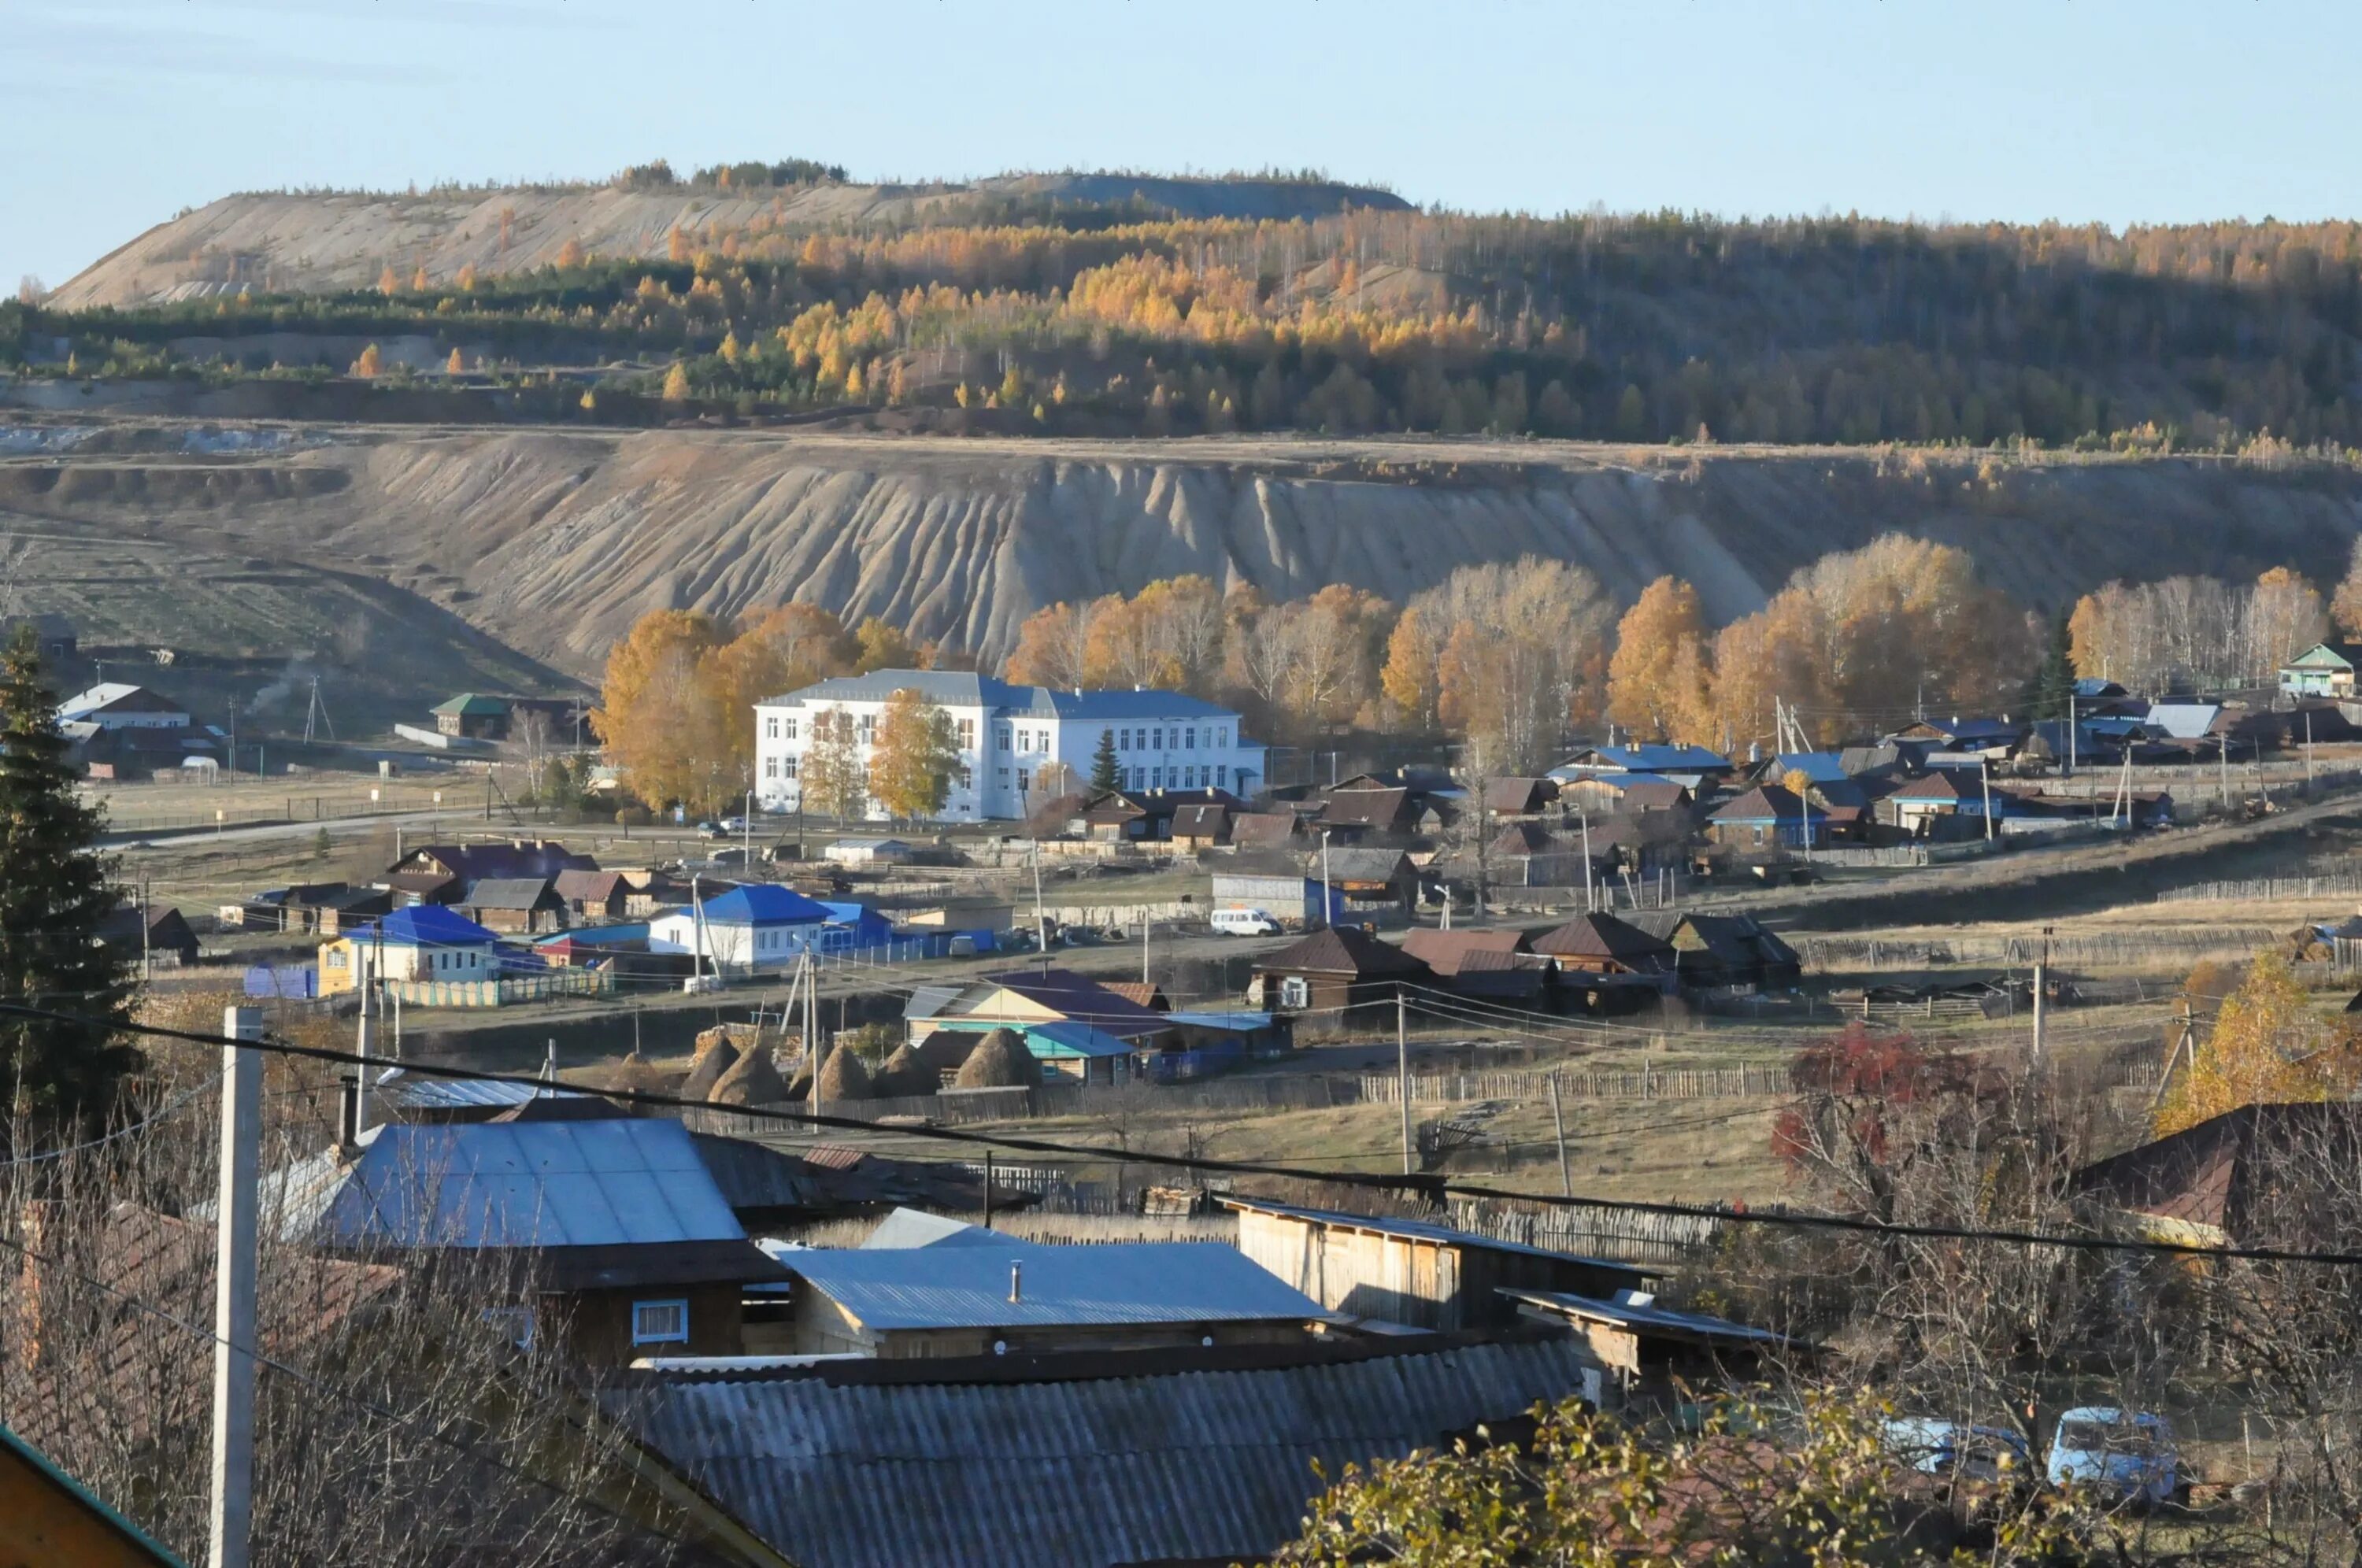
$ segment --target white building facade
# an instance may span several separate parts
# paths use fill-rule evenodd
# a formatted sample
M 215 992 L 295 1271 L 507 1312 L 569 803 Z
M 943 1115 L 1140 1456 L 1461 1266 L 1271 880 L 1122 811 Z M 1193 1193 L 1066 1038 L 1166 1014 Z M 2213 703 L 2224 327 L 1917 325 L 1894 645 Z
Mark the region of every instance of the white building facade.
M 766 810 L 796 811 L 802 767 L 820 713 L 838 709 L 852 714 L 865 764 L 887 703 L 897 690 L 914 689 L 950 715 L 961 761 L 941 819 L 947 821 L 1021 820 L 1056 793 L 1060 763 L 1072 776 L 1066 789 L 1087 788 L 1102 735 L 1112 735 L 1123 789 L 1220 789 L 1246 798 L 1264 784 L 1265 747 L 1243 736 L 1238 713 L 1186 695 L 1152 690 L 1068 691 L 1011 684 L 971 672 L 884 670 L 833 679 L 756 704 L 756 792 Z

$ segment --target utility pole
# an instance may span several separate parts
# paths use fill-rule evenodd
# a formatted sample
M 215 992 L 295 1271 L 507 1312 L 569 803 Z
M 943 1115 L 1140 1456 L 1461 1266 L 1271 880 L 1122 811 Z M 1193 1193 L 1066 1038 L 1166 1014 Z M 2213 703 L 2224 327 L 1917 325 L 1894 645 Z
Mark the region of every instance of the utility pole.
M 1989 766 L 1989 760 L 1980 756 L 1980 774 L 1982 795 L 1985 837 L 1990 842 L 1994 835 Z
M 225 1008 L 224 1093 L 219 1174 L 210 1503 L 210 1568 L 245 1568 L 250 1558 L 257 1300 L 257 1223 L 263 1062 L 251 1045 L 262 1038 L 261 1009 Z
M 1151 984 L 1150 968 L 1150 949 L 1151 920 L 1144 911 L 1142 920 L 1142 981 L 1144 987 Z
M 2314 760 L 2312 736 L 2312 709 L 2304 710 L 2304 726 L 2305 730 L 2304 755 L 2307 785 L 2309 794 L 2314 780 Z
M 2047 925 L 2043 928 L 2041 955 L 2034 966 L 2032 999 L 2032 1060 L 2037 1067 L 2043 1063 L 2045 1055 L 2046 997 L 2050 943 L 2053 928 Z
M 746 791 L 745 813 L 742 819 L 742 867 L 750 873 L 753 864 L 751 847 L 752 822 L 755 812 L 755 792 L 751 788 Z
M 143 986 L 150 980 L 152 974 L 149 915 L 149 881 L 144 872 L 141 878 L 138 904 L 138 917 L 140 922 L 142 947 L 141 976 Z
M 1578 806 L 1582 833 L 1586 913 L 1596 910 L 1591 836 L 1589 831 L 1587 809 Z
M 1413 1172 L 1413 1143 L 1411 1112 L 1411 1088 L 1407 1068 L 1407 999 L 1397 983 L 1397 1019 L 1398 1084 L 1400 1105 L 1400 1128 L 1403 1171 L 1407 1176 Z
M 1331 889 L 1329 853 L 1330 829 L 1321 830 L 1320 856 L 1321 873 L 1320 911 L 1322 929 L 1333 927 L 1333 895 Z M 1478 911 L 1481 919 L 1481 907 Z
M 2152 1110 L 2161 1105 L 2177 1065 L 2186 1056 L 2194 1063 L 2194 1021 L 2191 1000 L 2185 997 L 2178 1004 L 2179 1032 L 2169 1051 L 2152 1100 Z
M 1042 889 L 1039 851 L 1039 837 L 1031 840 L 1032 878 L 1036 922 L 1037 947 L 1043 959 L 1043 966 L 1046 974 L 1048 950 L 1047 933 Z
M 1562 1196 L 1573 1198 L 1570 1159 L 1563 1119 L 1561 1088 L 1558 1072 L 1554 1071 L 1549 1077 L 1550 1094 L 1558 1158 L 1562 1179 Z
M 2230 803 L 2227 762 L 2227 748 L 2228 735 L 2227 731 L 2218 736 L 2218 765 L 2220 801 L 2225 812 L 2229 811 Z

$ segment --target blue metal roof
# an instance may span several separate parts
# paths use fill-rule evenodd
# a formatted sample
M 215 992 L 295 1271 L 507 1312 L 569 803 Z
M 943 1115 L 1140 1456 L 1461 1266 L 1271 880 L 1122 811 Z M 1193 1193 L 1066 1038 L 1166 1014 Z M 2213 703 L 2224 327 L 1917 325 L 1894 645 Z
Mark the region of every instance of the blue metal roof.
M 1004 1244 L 780 1251 L 776 1260 L 873 1331 L 964 1328 L 1326 1320 L 1330 1312 L 1232 1248 L 1220 1242 L 1139 1242 L 1059 1246 Z M 1010 1300 L 1013 1264 L 1021 1268 L 1017 1300 Z
M 1604 764 L 1633 771 L 1683 772 L 1723 770 L 1731 766 L 1727 758 L 1705 747 L 1649 743 L 1628 745 L 1594 747 L 1588 753 Z
M 1032 1245 L 988 1228 L 903 1206 L 888 1214 L 862 1244 L 864 1250 L 898 1250 L 948 1245 L 978 1245 L 1023 1248 Z M 769 1254 L 781 1258 L 798 1250 L 775 1243 L 760 1243 Z
M 381 930 L 383 943 L 390 944 L 440 947 L 491 946 L 498 942 L 497 934 L 440 904 L 418 904 L 397 910 L 348 933 L 355 942 L 376 943 Z
M 1126 1042 L 1085 1023 L 1069 1021 L 1011 1026 L 1020 1028 L 1028 1050 L 1038 1059 L 1090 1059 L 1129 1056 L 1131 1048 Z
M 1775 761 L 1778 777 L 1771 781 L 1783 781 L 1787 773 L 1803 772 L 1813 783 L 1830 783 L 1849 778 L 1841 754 L 1827 751 L 1776 755 Z
M 1502 1240 L 1423 1220 L 1353 1214 L 1294 1206 L 1253 1198 L 1222 1196 L 1218 1200 L 1233 1210 L 1269 1214 L 1437 1244 L 1569 1261 L 1630 1275 L 1636 1282 L 1658 1273 L 1628 1263 L 1564 1253 Z
M 2197 739 L 2205 737 L 2222 711 L 2217 703 L 2152 703 L 2146 717 L 2147 727 L 2172 738 Z
M 614 1120 L 445 1125 L 385 1124 L 367 1131 L 359 1154 L 347 1162 L 333 1149 L 265 1180 L 264 1206 L 283 1238 L 328 1244 L 437 1248 L 550 1247 L 745 1239 L 745 1234 L 679 1121 L 620 1117 Z
M 1270 1011 L 1235 1010 L 1175 1010 L 1165 1015 L 1173 1024 L 1245 1032 L 1254 1032 L 1271 1027 L 1274 1016 Z
M 762 925 L 820 923 L 829 919 L 829 911 L 820 903 L 788 888 L 773 884 L 749 884 L 702 901 L 703 919 L 708 924 Z
M 1127 1358 L 1122 1372 L 1090 1377 L 908 1380 L 865 1382 L 865 1363 L 744 1375 L 678 1371 L 629 1375 L 597 1396 L 614 1420 L 787 1559 L 824 1568 L 955 1568 L 1021 1562 L 1035 1568 L 1101 1568 L 1128 1562 L 1257 1562 L 1297 1536 L 1326 1474 L 1437 1446 L 1442 1437 L 1583 1393 L 1595 1363 L 1575 1336 L 1422 1350 L 1414 1342 L 1349 1359 L 1319 1353 L 1299 1365 L 1197 1366 L 1149 1354 Z

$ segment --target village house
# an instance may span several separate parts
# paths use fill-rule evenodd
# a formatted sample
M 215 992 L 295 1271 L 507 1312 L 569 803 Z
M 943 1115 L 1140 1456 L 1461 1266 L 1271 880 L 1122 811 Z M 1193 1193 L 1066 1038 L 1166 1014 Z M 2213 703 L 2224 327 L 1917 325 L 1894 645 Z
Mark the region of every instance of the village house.
M 1673 947 L 1681 987 L 1694 990 L 1765 989 L 1792 987 L 1801 977 L 1801 961 L 1793 947 L 1750 915 L 1732 913 L 1711 914 L 1647 911 L 1630 913 L 1629 924 Z
M 599 866 L 591 856 L 568 851 L 557 841 L 519 838 L 503 841 L 423 845 L 406 852 L 378 880 L 377 886 L 389 890 L 403 902 L 448 904 L 458 901 L 472 885 L 488 879 L 553 878 L 567 870 L 596 871 Z
M 854 867 L 907 865 L 914 858 L 915 847 L 905 840 L 889 837 L 837 838 L 822 849 L 822 858 L 832 864 Z
M 1342 902 L 1345 921 L 1396 921 L 1407 919 L 1418 898 L 1418 875 L 1407 855 L 1398 848 L 1372 846 L 1331 848 L 1325 857 L 1325 870 Z
M 1103 734 L 1115 740 L 1120 787 L 1129 792 L 1214 789 L 1247 795 L 1264 778 L 1264 747 L 1244 736 L 1238 712 L 1181 694 L 1150 690 L 1073 691 L 1012 684 L 971 672 L 889 669 L 829 679 L 756 703 L 756 790 L 767 809 L 794 812 L 800 799 L 800 776 L 821 713 L 839 711 L 852 716 L 858 756 L 866 766 L 885 706 L 897 690 L 912 690 L 945 712 L 953 723 L 960 765 L 941 816 L 946 820 L 1025 820 L 1053 792 L 1043 780 L 1087 778 Z
M 1484 809 L 1498 817 L 1536 817 L 1549 812 L 1557 802 L 1560 791 L 1559 781 L 1547 778 L 1504 777 L 1491 779 L 1485 783 L 1482 798 Z
M 122 682 L 104 682 L 61 701 L 57 715 L 61 725 L 90 724 L 100 730 L 150 729 L 187 731 L 193 719 L 185 706 L 148 688 Z
M 1677 955 L 1672 944 L 1609 912 L 1596 911 L 1584 914 L 1532 940 L 1530 951 L 1556 959 L 1562 972 L 1587 977 L 1637 977 L 1659 988 L 1677 974 Z
M 508 737 L 511 715 L 509 703 L 500 698 L 471 692 L 453 696 L 431 709 L 437 734 L 450 737 L 498 742 Z
M 1577 752 L 1567 763 L 1551 770 L 1550 777 L 1562 782 L 1619 774 L 1646 775 L 1670 779 L 1694 793 L 1729 776 L 1736 769 L 1731 760 L 1705 747 L 1685 745 L 1638 744 L 1588 747 Z
M 2078 1205 L 2127 1220 L 2152 1240 L 2207 1247 L 2303 1245 L 2324 1214 L 2341 1211 L 2342 1185 L 2362 1161 L 2362 1109 L 2348 1101 L 2247 1104 L 2084 1167 L 2070 1176 L 2068 1194 Z
M 1326 928 L 1254 963 L 1248 999 L 1279 1016 L 1328 1032 L 1393 1023 L 1397 995 L 1433 983 L 1433 972 L 1418 958 L 1355 926 Z
M 1950 838 L 1984 836 L 1988 798 L 1996 815 L 2005 807 L 2006 796 L 1992 796 L 1990 778 L 1976 768 L 1937 767 L 1918 778 L 1907 780 L 1884 797 L 1878 809 L 1886 822 L 1915 838 Z
M 397 910 L 318 948 L 319 995 L 331 996 L 364 988 L 379 981 L 472 982 L 496 978 L 498 970 L 496 933 L 440 905 L 419 905 Z
M 2296 656 L 2279 670 L 2279 691 L 2293 697 L 2313 696 L 2352 701 L 2356 695 L 2355 670 L 2357 650 L 2349 645 L 2321 642 Z
M 1444 832 L 1453 819 L 1451 806 L 1437 795 L 1371 775 L 1363 775 L 1343 780 L 1327 790 L 1310 825 L 1315 832 L 1326 830 L 1336 844 L 1348 846 L 1378 839 L 1399 841 Z
M 144 910 L 137 906 L 124 906 L 113 911 L 99 927 L 100 939 L 120 956 L 134 961 L 144 961 L 154 966 L 183 966 L 196 964 L 202 952 L 196 934 L 177 908 L 168 905 L 152 905 Z
M 2027 727 L 2006 718 L 1952 718 L 1922 719 L 1890 733 L 1883 738 L 1891 742 L 1926 745 L 1960 756 L 1984 756 L 1993 762 L 2003 761 L 2014 751 Z
M 1174 1020 L 1105 985 L 1062 969 L 1010 970 L 965 983 L 915 986 L 903 1013 L 908 1040 L 914 1047 L 940 1031 L 982 1034 L 1003 1027 L 1015 1032 L 1029 1052 L 1047 1071 L 1090 1083 L 1125 1081 L 1140 1057 L 1154 1055 L 1175 1041 Z
M 1296 1342 L 1329 1316 L 1317 1302 L 1286 1285 L 1224 1242 L 1156 1242 L 1091 1246 L 1033 1244 L 981 1227 L 905 1209 L 889 1217 L 861 1248 L 767 1247 L 789 1275 L 786 1322 L 756 1327 L 749 1340 L 759 1352 L 790 1355 L 856 1354 L 891 1360 Z
M 1231 823 L 1243 809 L 1242 803 L 1202 802 L 1178 805 L 1173 812 L 1170 834 L 1175 849 L 1198 852 L 1230 845 L 1231 839 Z
M 623 919 L 628 912 L 629 886 L 621 872 L 610 871 L 568 870 L 559 872 L 552 881 L 553 889 L 565 906 L 571 923 L 594 923 Z
M 483 878 L 471 886 L 455 906 L 459 913 L 490 930 L 508 934 L 537 934 L 557 931 L 565 925 L 568 906 L 547 878 Z
M 1719 847 L 1742 850 L 1782 849 L 1794 850 L 1826 846 L 1829 839 L 1827 812 L 1779 784 L 1763 784 L 1753 788 L 1709 813 L 1705 830 L 1707 838 Z
M 1505 1242 L 1424 1220 L 1355 1215 L 1240 1197 L 1223 1197 L 1220 1202 L 1238 1216 L 1240 1252 L 1281 1280 L 1294 1286 L 1326 1309 L 1353 1319 L 1445 1331 L 1498 1327 L 1517 1320 L 1516 1306 L 1499 1293 L 1506 1288 L 1569 1292 L 1598 1297 L 1644 1286 L 1650 1274 L 1636 1266 Z
M 283 1242 L 405 1267 L 473 1268 L 513 1296 L 518 1338 L 563 1323 L 569 1353 L 590 1365 L 620 1366 L 644 1355 L 733 1355 L 743 1350 L 742 1295 L 748 1285 L 781 1280 L 786 1274 L 749 1241 L 679 1122 L 663 1119 L 607 1116 L 601 1119 L 376 1126 L 262 1181 L 263 1224 Z
M 1562 814 L 1575 813 L 1607 814 L 1653 810 L 1686 809 L 1694 799 L 1692 788 L 1672 778 L 1653 773 L 1609 772 L 1573 775 L 1559 781 L 1558 801 Z
M 772 884 L 751 884 L 697 898 L 687 907 L 668 910 L 648 921 L 648 950 L 653 954 L 684 954 L 695 957 L 714 973 L 744 975 L 782 969 L 795 963 L 830 917 L 827 908 L 793 889 Z
M 1563 827 L 1554 834 L 1536 820 L 1508 823 L 1486 846 L 1486 878 L 1496 887 L 1578 887 L 1584 880 L 1580 829 L 1571 834 Z M 1454 869 L 1462 876 L 1473 875 L 1475 868 L 1463 858 L 1454 862 Z

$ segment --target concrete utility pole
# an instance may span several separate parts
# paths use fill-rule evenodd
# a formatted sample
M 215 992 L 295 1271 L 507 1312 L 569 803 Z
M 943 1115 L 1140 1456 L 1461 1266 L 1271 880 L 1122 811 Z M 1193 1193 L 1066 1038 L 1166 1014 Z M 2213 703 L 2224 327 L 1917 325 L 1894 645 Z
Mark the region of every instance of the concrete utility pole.
M 1586 912 L 1593 912 L 1596 908 L 1591 837 L 1589 830 L 1587 809 L 1578 806 L 1578 812 L 1581 824 L 1584 878 L 1585 905 Z
M 1320 856 L 1321 870 L 1321 885 L 1320 904 L 1321 924 L 1324 929 L 1333 926 L 1333 913 L 1334 904 L 1330 879 L 1329 850 L 1330 830 L 1324 828 L 1321 832 Z
M 1562 1177 L 1562 1197 L 1573 1197 L 1570 1160 L 1563 1119 L 1561 1088 L 1558 1073 L 1554 1070 L 1549 1077 L 1550 1094 L 1559 1165 Z
M 1994 835 L 1989 766 L 1988 760 L 1980 756 L 1980 773 L 1982 794 L 1985 837 L 1989 842 Z
M 2227 731 L 2218 737 L 2218 757 L 2219 794 L 2222 806 L 2227 812 L 2230 806 L 2230 798 L 2227 762 L 2227 750 L 2228 735 Z
M 2047 925 L 2043 929 L 2041 956 L 2035 965 L 2032 998 L 2032 1059 L 2037 1066 L 2044 1061 L 2045 1052 L 2046 996 L 2050 942 L 2053 928 Z
M 1142 918 L 1142 981 L 1144 986 L 1151 984 L 1150 966 L 1150 954 L 1151 919 L 1144 911 Z
M 1398 1084 L 1400 1105 L 1400 1128 L 1403 1173 L 1408 1175 L 1413 1173 L 1413 1143 L 1411 1111 L 1411 1088 L 1407 1069 L 1407 999 L 1397 984 L 1397 1010 Z
M 1046 958 L 1048 951 L 1047 930 L 1043 900 L 1038 837 L 1031 840 L 1031 857 L 1036 921 L 1037 948 L 1043 956 L 1043 967 L 1046 973 Z
M 2305 731 L 2304 756 L 2308 793 L 2314 780 L 2314 762 L 2312 710 L 2306 709 L 2304 712 L 2304 725 Z
M 257 1008 L 225 1008 L 224 1088 L 218 1197 L 215 1338 L 210 1491 L 210 1568 L 244 1568 L 250 1557 L 257 1298 L 257 1223 L 263 1062 L 250 1044 L 262 1038 L 262 1011 Z

